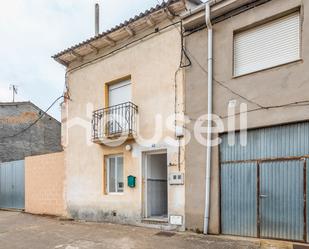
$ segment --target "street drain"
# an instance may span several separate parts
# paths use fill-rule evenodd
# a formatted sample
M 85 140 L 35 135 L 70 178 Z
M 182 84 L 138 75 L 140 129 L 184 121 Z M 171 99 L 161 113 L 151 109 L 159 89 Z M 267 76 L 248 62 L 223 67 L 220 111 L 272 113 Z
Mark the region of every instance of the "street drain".
M 175 235 L 175 233 L 162 231 L 155 234 L 157 236 L 167 237 L 171 237 Z

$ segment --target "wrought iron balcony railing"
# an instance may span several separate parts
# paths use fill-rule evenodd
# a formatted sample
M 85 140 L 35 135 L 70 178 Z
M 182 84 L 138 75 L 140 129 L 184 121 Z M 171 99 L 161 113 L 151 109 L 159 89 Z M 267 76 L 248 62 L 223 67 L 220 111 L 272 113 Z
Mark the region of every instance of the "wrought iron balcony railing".
M 110 138 L 122 136 L 131 136 L 136 133 L 137 125 L 137 119 L 138 107 L 131 102 L 128 102 L 97 110 L 93 112 L 92 127 L 92 138 L 94 142 Z

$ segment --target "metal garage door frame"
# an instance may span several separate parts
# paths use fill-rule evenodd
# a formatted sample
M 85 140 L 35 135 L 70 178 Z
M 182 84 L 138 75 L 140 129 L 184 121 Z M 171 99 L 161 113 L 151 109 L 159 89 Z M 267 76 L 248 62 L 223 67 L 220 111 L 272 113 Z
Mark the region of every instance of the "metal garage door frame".
M 271 158 L 267 159 L 253 160 L 246 160 L 230 161 L 220 162 L 220 167 L 219 171 L 220 177 L 219 176 L 220 186 L 220 232 L 222 235 L 222 225 L 223 227 L 222 220 L 222 166 L 225 165 L 242 164 L 246 165 L 251 164 L 256 164 L 256 174 L 257 178 L 256 185 L 256 215 L 257 213 L 256 222 L 256 229 L 257 238 L 283 240 L 299 242 L 307 242 L 307 197 L 306 193 L 308 193 L 306 180 L 307 176 L 307 160 L 309 163 L 309 155 L 305 155 L 307 156 L 295 157 Z M 289 161 L 301 161 L 303 164 L 303 234 L 302 239 L 298 240 L 289 239 L 283 238 L 279 238 L 268 236 L 261 236 L 261 205 L 260 194 L 261 196 L 260 189 L 261 185 L 260 184 L 261 179 L 260 178 L 261 168 L 260 170 L 261 165 L 265 163 L 276 162 L 286 162 Z M 223 234 L 228 235 L 237 236 L 236 234 L 231 234 L 225 233 Z M 254 237 L 256 236 L 237 235 L 239 236 Z
M 24 159 L 19 161 L 15 161 L 0 163 L 0 208 L 5 209 L 10 209 L 23 210 L 25 207 L 25 170 Z
M 271 239 L 289 240 L 294 241 L 307 242 L 307 234 L 306 205 L 306 161 L 305 157 L 291 158 L 287 158 L 270 159 L 260 160 L 257 165 L 258 181 L 257 190 L 258 214 L 258 235 L 260 238 Z M 263 170 L 262 166 L 278 164 L 277 167 L 282 167 L 286 164 L 290 164 L 289 168 L 290 167 L 297 167 L 297 164 L 303 168 L 300 169 L 302 178 L 301 177 L 302 183 L 300 189 L 302 186 L 302 192 L 299 193 L 302 194 L 302 199 L 300 199 L 299 207 L 299 212 L 294 212 L 295 220 L 298 214 L 300 215 L 299 218 L 302 219 L 303 226 L 297 229 L 302 230 L 302 237 L 300 231 L 299 239 L 297 234 L 292 235 L 290 234 L 285 236 L 283 234 L 291 232 L 288 227 L 284 227 L 288 231 L 279 231 L 278 227 L 274 228 L 272 232 L 273 236 L 270 235 L 263 235 L 263 232 L 266 233 L 268 232 L 263 231 L 263 217 L 262 219 L 263 211 L 263 205 L 262 201 L 269 198 L 263 199 L 263 194 L 261 191 L 261 187 L 265 187 L 265 184 L 262 184 L 263 176 L 260 176 Z M 278 218 L 278 216 L 283 215 L 283 212 L 277 215 L 273 213 L 272 218 L 274 219 Z M 294 206 L 289 208 L 296 210 L 297 208 L 297 200 Z M 294 236 L 294 238 L 285 238 L 289 236 Z M 291 198 L 288 192 L 286 196 Z M 273 226 L 277 225 L 274 221 Z M 275 232 L 278 236 L 274 236 Z M 268 191 L 270 188 L 268 185 Z M 280 186 L 283 188 L 286 186 Z M 293 226 L 290 223 L 289 226 Z M 297 230 L 294 225 L 294 229 Z

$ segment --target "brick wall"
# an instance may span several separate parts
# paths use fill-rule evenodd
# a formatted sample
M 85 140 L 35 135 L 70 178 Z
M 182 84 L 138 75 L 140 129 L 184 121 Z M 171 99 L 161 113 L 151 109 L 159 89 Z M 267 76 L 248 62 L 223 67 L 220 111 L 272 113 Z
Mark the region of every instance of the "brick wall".
M 25 211 L 34 214 L 47 214 L 51 215 L 64 216 L 66 215 L 65 206 L 64 190 L 65 178 L 64 153 L 60 152 L 61 153 L 56 153 L 37 156 L 25 157 Z

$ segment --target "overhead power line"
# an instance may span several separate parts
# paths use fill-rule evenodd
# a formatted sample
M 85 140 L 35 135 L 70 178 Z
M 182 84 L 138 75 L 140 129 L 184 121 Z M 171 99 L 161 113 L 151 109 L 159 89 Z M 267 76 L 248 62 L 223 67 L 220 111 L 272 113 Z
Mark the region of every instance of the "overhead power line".
M 64 97 L 65 96 L 61 96 L 59 97 L 54 101 L 52 103 L 36 120 L 28 126 L 20 131 L 14 134 L 4 137 L 0 137 L 0 139 L 4 139 L 11 138 L 15 137 L 23 133 L 28 130 L 32 127 L 47 114 L 47 113 L 58 101 Z
M 244 96 L 238 93 L 231 89 L 223 83 L 214 78 L 212 79 L 219 85 L 228 90 L 235 95 L 249 102 L 258 106 L 258 108 L 253 109 L 248 111 L 248 112 L 257 111 L 263 109 L 265 110 L 279 108 L 291 106 L 305 106 L 309 105 L 309 100 L 305 100 L 297 101 L 289 103 L 284 104 L 276 105 L 265 106 L 258 103 L 252 100 L 251 100 Z M 208 74 L 208 72 L 199 62 L 191 53 L 187 51 L 189 54 L 202 70 L 206 74 Z M 242 113 L 237 113 L 240 114 Z
M 199 61 L 185 48 L 184 42 L 184 38 L 183 25 L 182 21 L 180 21 L 180 30 L 177 25 L 179 23 L 173 21 L 169 19 L 170 22 L 179 33 L 181 37 L 181 56 L 180 67 L 178 68 L 186 68 L 191 66 L 193 64 L 190 58 L 191 56 L 194 60 L 205 73 L 208 74 L 207 70 L 203 67 Z M 263 106 L 258 103 L 251 100 L 233 90 L 227 86 L 223 83 L 217 80 L 213 77 L 213 79 L 216 83 L 220 85 L 234 94 L 247 101 L 258 106 L 258 107 L 263 108 Z M 183 60 L 183 56 L 184 56 L 187 58 L 188 62 L 188 64 L 184 65 L 182 65 Z M 174 15 L 174 17 L 179 17 L 179 15 L 173 13 Z M 178 71 L 177 69 L 176 73 Z
M 309 106 L 309 100 L 304 100 L 278 105 L 265 106 L 258 103 L 246 97 L 232 89 L 222 82 L 213 77 L 214 82 L 229 91 L 233 94 L 247 101 L 248 102 L 258 106 L 258 108 L 252 109 L 246 112 L 252 112 L 264 109 L 264 110 L 294 106 L 292 107 L 299 106 Z M 192 64 L 190 57 L 194 60 L 204 73 L 208 74 L 208 72 L 206 68 L 201 65 L 201 64 L 192 53 L 186 49 L 184 45 L 184 42 L 183 25 L 181 20 L 180 23 L 181 27 L 179 31 L 176 23 L 170 20 L 170 21 L 179 33 L 181 37 L 181 47 L 182 53 L 180 65 L 179 69 L 176 72 L 181 68 L 185 68 L 191 66 Z M 182 65 L 183 55 L 188 59 L 189 63 L 186 65 Z M 175 17 L 179 17 L 179 15 L 174 14 Z M 237 113 L 234 115 L 238 115 L 242 113 Z

